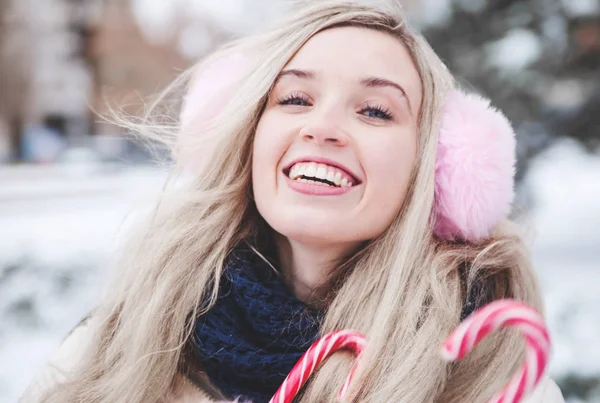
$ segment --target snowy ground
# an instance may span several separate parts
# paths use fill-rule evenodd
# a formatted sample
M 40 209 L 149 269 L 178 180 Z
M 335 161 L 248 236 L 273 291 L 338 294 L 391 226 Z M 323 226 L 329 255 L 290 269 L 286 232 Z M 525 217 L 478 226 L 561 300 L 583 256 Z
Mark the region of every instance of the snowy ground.
M 110 269 L 110 255 L 118 241 L 117 233 L 128 225 L 125 218 L 159 190 L 165 174 L 148 168 L 120 170 L 105 166 L 83 167 L 50 167 L 0 167 L 0 402 L 15 402 L 37 369 L 49 356 L 64 336 L 94 304 Z
M 128 222 L 125 217 L 150 200 L 160 189 L 165 173 L 149 168 L 121 169 L 104 165 L 89 166 L 19 167 L 0 167 L 0 402 L 14 402 L 38 368 L 50 355 L 65 334 L 94 304 L 111 267 L 111 254 Z M 581 396 L 588 395 L 587 399 L 570 398 L 571 402 L 600 402 L 600 302 L 600 234 L 597 230 L 600 226 L 600 157 L 585 156 L 575 145 L 567 143 L 552 149 L 537 160 L 526 184 L 537 202 L 534 216 L 537 233 L 533 249 L 535 261 L 544 291 L 549 321 L 555 344 L 555 351 L 550 370 L 552 375 Z

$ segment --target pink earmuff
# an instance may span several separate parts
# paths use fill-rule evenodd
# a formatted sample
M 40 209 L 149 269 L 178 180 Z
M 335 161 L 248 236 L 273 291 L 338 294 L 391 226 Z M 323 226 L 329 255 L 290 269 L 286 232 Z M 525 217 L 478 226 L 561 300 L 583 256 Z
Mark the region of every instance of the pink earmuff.
M 478 241 L 488 236 L 493 227 L 510 213 L 514 192 L 514 178 L 516 158 L 516 143 L 515 134 L 508 119 L 499 111 L 490 106 L 490 101 L 475 94 L 467 94 L 458 90 L 452 90 L 447 96 L 442 111 L 439 131 L 435 178 L 435 200 L 434 211 L 436 218 L 434 230 L 435 234 L 443 239 L 456 240 Z
M 247 72 L 249 59 L 248 56 L 240 52 L 233 52 L 227 54 L 205 67 L 200 71 L 193 75 L 184 100 L 180 115 L 180 124 L 183 129 L 189 128 L 197 118 L 207 122 L 218 114 L 233 95 L 234 89 L 234 85 L 240 81 Z
M 516 142 L 515 135 L 510 123 L 502 113 L 490 105 L 490 101 L 475 94 L 467 94 L 459 90 L 453 90 L 447 96 L 441 113 L 435 177 L 434 234 L 443 239 L 475 242 L 487 237 L 494 226 L 509 214 L 514 195 L 515 151 Z M 185 97 L 180 117 L 182 137 L 177 147 L 177 157 L 192 161 L 198 157 L 186 154 L 186 138 L 202 131 L 203 124 L 217 115 L 235 93 L 235 87 L 243 78 L 249 67 L 247 55 L 240 53 L 230 53 L 205 68 L 194 77 Z
M 200 138 L 212 119 L 218 116 L 235 94 L 236 84 L 239 84 L 250 69 L 251 59 L 243 52 L 231 52 L 222 56 L 206 66 L 200 66 L 201 70 L 194 72 L 189 83 L 182 105 L 179 118 L 180 131 L 174 151 L 174 157 L 178 163 L 193 171 L 201 171 L 208 161 L 215 144 L 214 139 Z

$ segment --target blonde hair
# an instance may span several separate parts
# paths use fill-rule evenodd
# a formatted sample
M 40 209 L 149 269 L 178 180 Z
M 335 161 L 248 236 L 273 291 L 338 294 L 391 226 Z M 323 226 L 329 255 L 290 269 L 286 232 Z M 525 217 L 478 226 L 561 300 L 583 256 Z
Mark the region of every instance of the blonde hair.
M 305 2 L 291 17 L 268 31 L 230 43 L 205 60 L 206 64 L 238 48 L 259 52 L 257 64 L 236 90 L 236 95 L 213 121 L 196 134 L 197 139 L 214 139 L 215 145 L 202 171 L 183 184 L 166 189 L 149 220 L 142 222 L 124 246 L 116 277 L 95 314 L 100 323 L 78 371 L 68 381 L 51 391 L 44 402 L 158 402 L 167 394 L 184 358 L 182 351 L 192 336 L 194 321 L 214 304 L 226 259 L 234 247 L 243 241 L 252 246 L 267 230 L 251 199 L 251 153 L 254 131 L 273 82 L 285 64 L 308 39 L 320 31 L 337 26 L 359 26 L 386 32 L 402 41 L 410 53 L 420 74 L 424 93 L 419 116 L 419 158 L 404 205 L 388 229 L 338 267 L 321 333 L 350 328 L 364 333 L 370 341 L 350 391 L 353 402 L 478 402 L 488 400 L 518 366 L 523 347 L 518 336 L 507 331 L 488 338 L 460 363 L 447 364 L 438 355 L 442 339 L 457 325 L 473 288 L 485 290 L 476 301 L 479 305 L 496 298 L 511 297 L 541 309 L 540 299 L 526 247 L 514 223 L 506 221 L 499 224 L 490 238 L 478 244 L 445 242 L 432 236 L 432 213 L 438 113 L 446 92 L 455 85 L 452 77 L 424 39 L 407 24 L 397 0 L 381 1 L 378 5 L 338 0 Z M 353 361 L 342 352 L 327 360 L 302 393 L 301 402 L 333 402 Z M 163 123 L 135 125 L 141 135 L 176 148 L 180 127 Z M 181 98 L 180 88 L 205 63 L 191 68 L 165 92 L 157 105 L 166 103 L 168 93 Z M 201 140 L 187 145 L 202 153 Z M 154 107 L 147 116 L 157 116 Z

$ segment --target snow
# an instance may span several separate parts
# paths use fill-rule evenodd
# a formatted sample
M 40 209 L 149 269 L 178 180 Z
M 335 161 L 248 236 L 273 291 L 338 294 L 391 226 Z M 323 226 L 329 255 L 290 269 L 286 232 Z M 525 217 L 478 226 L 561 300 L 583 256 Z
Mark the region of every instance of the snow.
M 173 33 L 173 27 L 176 22 L 176 8 L 181 0 L 162 1 L 148 0 L 130 0 L 132 13 L 142 31 L 147 39 L 153 43 L 164 43 Z
M 178 44 L 178 49 L 186 58 L 193 59 L 197 57 L 208 53 L 213 45 L 210 34 L 207 31 L 207 27 L 203 25 L 191 25 L 183 28 L 179 37 Z
M 566 51 L 569 44 L 569 38 L 567 21 L 562 15 L 558 14 L 551 15 L 541 22 L 541 32 L 544 37 L 543 41 L 545 46 L 551 45 L 554 47 L 553 51 L 562 53 Z
M 488 53 L 488 61 L 491 65 L 504 70 L 513 71 L 518 71 L 526 67 L 537 60 L 540 56 L 542 51 L 541 42 L 537 35 L 529 30 L 521 28 L 516 28 L 511 30 L 502 38 L 486 45 L 486 50 Z
M 543 96 L 544 102 L 548 107 L 565 110 L 576 110 L 576 108 L 581 108 L 583 103 L 589 98 L 589 84 L 575 79 L 556 79 L 545 85 Z
M 433 26 L 442 26 L 448 24 L 451 19 L 453 11 L 451 6 L 452 4 L 452 0 L 421 0 L 413 2 L 407 2 L 412 6 L 414 2 L 414 7 L 407 7 L 407 13 L 410 21 L 418 27 L 422 29 Z
M 154 168 L 131 167 L 126 169 L 104 164 L 92 164 L 88 166 L 38 166 L 0 167 L 0 364 L 0 402 L 15 402 L 35 373 L 54 351 L 67 332 L 85 315 L 98 299 L 110 271 L 112 253 L 137 212 L 156 197 L 166 174 Z M 537 202 L 532 217 L 537 231 L 532 251 L 544 294 L 549 324 L 555 345 L 550 371 L 552 376 L 559 377 L 569 374 L 600 376 L 600 312 L 597 308 L 600 304 L 600 231 L 600 157 L 586 154 L 575 143 L 561 142 L 536 159 L 524 184 L 531 191 Z
M 146 0 L 130 0 L 134 17 L 146 37 L 151 41 L 157 43 L 163 43 L 177 32 L 178 25 L 183 19 L 189 22 L 196 20 L 200 23 L 208 20 L 218 26 L 226 32 L 238 35 L 255 31 L 260 27 L 273 21 L 287 9 L 289 2 L 277 0 L 261 0 L 261 6 L 257 7 L 256 2 L 245 0 L 170 0 L 166 1 Z M 187 56 L 191 46 L 185 37 L 183 49 Z M 191 56 L 197 56 L 202 55 L 194 51 Z
M 540 156 L 532 165 L 532 170 L 527 179 L 527 184 L 532 188 L 536 202 L 534 217 L 537 236 L 533 249 L 534 260 L 544 291 L 549 324 L 554 338 L 555 351 L 550 371 L 556 375 L 575 373 L 586 376 L 600 376 L 600 350 L 597 346 L 600 335 L 600 247 L 600 160 L 598 156 L 586 154 L 579 145 L 571 141 L 562 141 Z
M 575 17 L 581 16 L 596 15 L 600 14 L 600 2 L 597 0 L 562 0 L 562 4 L 565 10 L 570 16 Z
M 118 243 L 119 230 L 125 230 L 134 213 L 157 193 L 165 173 L 152 169 L 133 168 L 123 171 L 107 166 L 89 166 L 83 170 L 79 166 L 44 166 L 0 167 L 0 364 L 0 402 L 16 401 L 34 373 L 48 358 L 66 334 L 95 305 L 110 269 L 111 254 Z

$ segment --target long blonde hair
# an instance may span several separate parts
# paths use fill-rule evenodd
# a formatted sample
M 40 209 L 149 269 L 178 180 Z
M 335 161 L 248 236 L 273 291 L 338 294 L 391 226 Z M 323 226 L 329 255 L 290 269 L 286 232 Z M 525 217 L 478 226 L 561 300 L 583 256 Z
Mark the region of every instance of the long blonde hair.
M 363 332 L 370 341 L 350 391 L 355 402 L 482 402 L 489 399 L 519 364 L 523 347 L 518 336 L 507 331 L 491 337 L 459 364 L 444 363 L 438 353 L 443 338 L 457 325 L 473 289 L 483 289 L 475 303 L 482 304 L 495 298 L 512 297 L 541 309 L 540 299 L 527 251 L 516 225 L 507 220 L 499 224 L 490 238 L 478 244 L 442 241 L 432 236 L 432 214 L 438 114 L 446 92 L 455 85 L 452 77 L 424 39 L 407 24 L 397 0 L 381 1 L 378 5 L 340 0 L 306 2 L 287 19 L 271 29 L 227 45 L 205 60 L 206 64 L 234 49 L 252 48 L 259 55 L 257 63 L 236 90 L 235 96 L 218 116 L 197 135 L 197 139 L 211 138 L 216 142 L 204 167 L 187 182 L 165 189 L 150 218 L 139 224 L 124 246 L 114 281 L 94 314 L 100 324 L 76 374 L 46 397 L 47 402 L 158 402 L 165 396 L 176 376 L 196 318 L 212 307 L 227 256 L 242 241 L 254 246 L 267 230 L 251 198 L 251 152 L 254 133 L 262 108 L 277 75 L 292 56 L 311 37 L 324 29 L 340 26 L 359 26 L 383 31 L 398 38 L 410 52 L 420 74 L 424 91 L 419 120 L 419 154 L 406 201 L 388 229 L 378 239 L 373 239 L 341 265 L 321 330 L 323 334 L 338 329 L 353 329 Z M 353 361 L 343 352 L 327 360 L 303 392 L 302 402 L 333 402 Z M 175 148 L 180 127 L 162 122 L 131 125 L 143 136 Z M 167 104 L 168 94 L 181 98 L 181 89 L 193 73 L 204 67 L 204 62 L 184 73 L 165 93 L 155 106 Z M 202 141 L 186 145 L 201 153 Z M 158 116 L 154 106 L 146 117 Z

